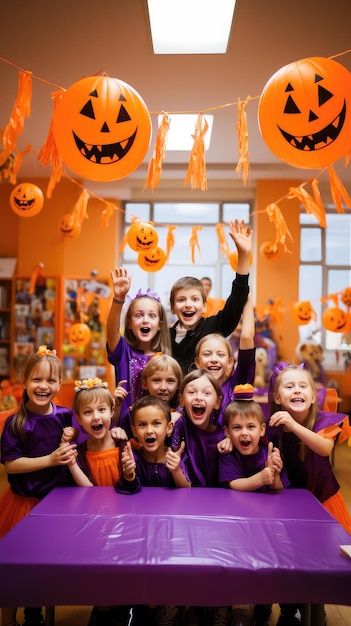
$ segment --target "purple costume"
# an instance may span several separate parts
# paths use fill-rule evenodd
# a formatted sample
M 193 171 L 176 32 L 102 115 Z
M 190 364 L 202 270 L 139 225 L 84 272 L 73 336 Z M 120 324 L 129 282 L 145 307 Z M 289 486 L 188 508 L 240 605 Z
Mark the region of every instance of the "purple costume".
M 176 450 L 179 449 L 181 442 L 185 440 L 185 448 L 182 458 L 185 464 L 189 479 L 193 487 L 212 487 L 218 485 L 218 468 L 217 443 L 225 438 L 222 426 L 218 424 L 213 425 L 214 430 L 207 431 L 199 428 L 194 425 L 187 416 L 183 414 L 175 422 L 171 438 L 172 449 Z
M 143 450 L 134 450 L 133 453 L 136 463 L 136 477 L 134 481 L 127 481 L 122 474 L 115 489 L 119 493 L 136 493 L 140 491 L 141 486 L 164 487 L 175 487 L 173 476 L 164 463 L 154 463 L 147 460 L 143 454 Z M 188 477 L 183 457 L 180 462 L 180 466 L 187 479 Z
M 322 503 L 327 500 L 338 492 L 340 487 L 335 477 L 330 463 L 329 456 L 322 456 L 314 452 L 310 449 L 306 449 L 306 456 L 304 460 L 299 459 L 299 454 L 301 441 L 296 435 L 290 432 L 286 432 L 279 428 L 268 428 L 268 436 L 271 441 L 274 437 L 278 441 L 285 467 L 292 487 L 297 488 L 307 489 L 312 492 L 317 499 Z M 313 429 L 316 433 L 329 426 L 340 424 L 344 418 L 344 415 L 322 411 L 318 411 Z
M 48 415 L 39 415 L 27 410 L 27 419 L 24 426 L 25 440 L 22 441 L 12 433 L 11 424 L 14 416 L 10 417 L 6 422 L 1 438 L 1 463 L 23 457 L 29 457 L 34 458 L 48 455 L 58 448 L 64 427 L 71 426 L 73 413 L 70 409 L 52 404 L 52 413 Z M 8 474 L 8 481 L 13 492 L 21 496 L 35 498 L 43 498 L 55 487 L 71 484 L 70 472 L 66 466 L 55 466 L 35 471 L 15 474 Z
M 122 380 L 127 380 L 127 388 L 129 393 L 124 400 L 121 407 L 120 418 L 118 425 L 125 429 L 129 437 L 133 436 L 130 428 L 131 424 L 130 420 L 129 409 L 142 394 L 141 373 L 143 369 L 150 359 L 152 355 L 146 355 L 142 352 L 131 347 L 123 337 L 121 337 L 113 353 L 110 352 L 107 345 L 108 358 L 109 362 L 115 367 L 116 385 Z
M 268 447 L 261 442 L 260 441 L 258 453 L 250 455 L 242 455 L 235 447 L 231 453 L 223 454 L 219 454 L 219 483 L 228 483 L 233 480 L 251 477 L 264 469 L 267 458 Z M 283 468 L 280 476 L 284 487 L 289 487 L 289 482 L 286 473 Z M 255 491 L 260 492 L 270 490 L 270 485 L 264 485 Z
M 222 398 L 221 407 L 214 415 L 214 422 L 218 424 L 222 427 L 224 426 L 224 412 L 229 403 L 234 400 L 234 386 L 240 384 L 253 384 L 255 376 L 256 363 L 255 358 L 256 348 L 241 350 L 239 348 L 237 365 L 233 373 L 221 387 L 223 396 Z

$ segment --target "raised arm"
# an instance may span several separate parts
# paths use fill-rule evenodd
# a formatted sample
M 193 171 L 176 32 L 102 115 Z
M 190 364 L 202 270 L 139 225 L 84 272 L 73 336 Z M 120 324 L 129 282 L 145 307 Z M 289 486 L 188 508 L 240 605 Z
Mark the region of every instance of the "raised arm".
M 255 328 L 254 311 L 253 307 L 250 292 L 248 296 L 243 309 L 242 322 L 239 345 L 239 349 L 245 350 L 254 348 L 254 340 Z
M 252 250 L 252 230 L 250 226 L 245 224 L 244 220 L 240 221 L 236 219 L 230 223 L 230 229 L 229 234 L 236 246 L 238 253 L 238 259 L 237 274 L 245 275 L 249 273 L 250 258 Z
M 114 295 L 107 321 L 107 342 L 110 353 L 113 353 L 119 343 L 120 337 L 120 322 L 122 307 L 131 285 L 131 278 L 126 269 L 119 267 L 110 272 L 112 282 Z

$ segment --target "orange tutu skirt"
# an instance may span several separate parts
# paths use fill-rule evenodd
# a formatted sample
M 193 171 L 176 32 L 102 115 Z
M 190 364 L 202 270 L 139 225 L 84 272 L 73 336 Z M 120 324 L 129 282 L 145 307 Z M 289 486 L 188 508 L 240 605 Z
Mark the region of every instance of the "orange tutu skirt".
M 18 523 L 21 519 L 27 515 L 40 500 L 41 499 L 21 496 L 17 495 L 8 487 L 2 494 L 0 497 L 0 538 L 1 538 Z
M 344 528 L 351 536 L 351 515 L 348 510 L 346 503 L 339 490 L 335 495 L 331 497 L 322 503 L 326 509 Z

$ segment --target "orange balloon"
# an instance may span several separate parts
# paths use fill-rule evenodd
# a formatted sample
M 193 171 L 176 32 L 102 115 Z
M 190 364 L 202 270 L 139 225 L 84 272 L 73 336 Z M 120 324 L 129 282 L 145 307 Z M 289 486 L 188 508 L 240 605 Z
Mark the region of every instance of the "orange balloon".
M 80 235 L 81 229 L 81 225 L 74 220 L 73 215 L 67 212 L 62 218 L 59 225 L 60 231 L 63 236 L 67 238 L 76 238 Z
M 343 289 L 341 293 L 341 300 L 345 306 L 350 307 L 351 307 L 351 287 L 346 287 L 348 288 Z
M 139 266 L 144 270 L 148 272 L 155 272 L 160 270 L 166 264 L 167 258 L 165 252 L 158 246 L 148 252 L 144 253 L 139 253 L 137 261 Z
M 149 147 L 151 136 L 151 119 L 145 103 L 136 90 L 121 80 L 105 76 L 91 76 L 80 80 L 67 89 L 58 100 L 53 115 L 53 133 L 58 152 L 67 166 L 75 173 L 87 179 L 97 181 L 111 181 L 124 178 L 137 169 L 143 160 Z
M 293 62 L 279 69 L 267 82 L 260 97 L 258 109 L 259 126 L 264 140 L 272 152 L 281 159 L 291 165 L 302 168 L 322 168 L 335 162 L 351 150 L 351 73 L 342 65 L 334 60 L 322 57 L 312 57 Z
M 267 241 L 260 245 L 260 253 L 263 258 L 268 261 L 277 260 L 281 257 L 284 251 L 284 245 L 279 242 Z
M 154 226 L 146 222 L 134 221 L 131 225 L 127 233 L 127 242 L 131 249 L 137 252 L 145 252 L 150 250 L 156 247 L 158 243 L 158 235 L 156 230 Z
M 339 307 L 330 307 L 323 312 L 322 317 L 322 323 L 325 329 L 334 332 L 349 332 L 349 315 Z
M 77 323 L 71 325 L 69 329 L 68 339 L 70 344 L 76 347 L 83 346 L 87 345 L 91 339 L 91 331 L 88 325 L 81 323 Z
M 37 186 L 31 183 L 21 183 L 13 189 L 10 195 L 10 205 L 14 213 L 22 217 L 32 217 L 40 212 L 44 203 L 44 196 L 42 190 Z
M 305 325 L 311 322 L 311 320 L 316 318 L 315 312 L 310 302 L 308 301 L 298 301 L 293 304 L 292 309 L 292 313 L 294 321 L 299 325 Z
M 227 256 L 230 265 L 233 270 L 236 271 L 238 266 L 238 253 L 235 249 L 235 251 L 228 255 L 228 258 Z M 249 265 L 251 266 L 252 264 L 253 258 L 252 253 L 250 253 Z

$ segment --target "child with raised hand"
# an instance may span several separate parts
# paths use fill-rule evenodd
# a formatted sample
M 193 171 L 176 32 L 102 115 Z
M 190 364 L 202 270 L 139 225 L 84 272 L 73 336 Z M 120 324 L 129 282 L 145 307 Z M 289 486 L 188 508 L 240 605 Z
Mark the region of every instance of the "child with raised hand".
M 166 313 L 157 294 L 148 290 L 144 293 L 140 289 L 126 311 L 124 338 L 120 333 L 121 311 L 131 285 L 131 278 L 126 269 L 119 267 L 111 272 L 114 295 L 107 321 L 107 344 L 108 360 L 115 367 L 116 385 L 121 381 L 125 381 L 127 394 L 123 400 L 120 412 L 122 416 L 128 409 L 140 396 L 142 392 L 141 385 L 141 370 L 155 353 L 160 352 L 167 354 L 171 354 L 170 339 Z
M 78 422 L 87 435 L 87 439 L 77 447 L 78 457 L 73 458 L 69 466 L 73 479 L 78 486 L 115 486 L 120 478 L 120 462 L 118 440 L 112 437 L 110 428 L 113 415 L 114 400 L 107 383 L 98 378 L 93 378 L 75 382 L 75 393 L 73 406 Z M 94 606 L 87 626 L 123 626 L 129 621 L 129 606 L 107 607 L 102 607 Z M 126 433 L 121 429 L 115 429 L 122 440 L 126 439 Z
M 68 441 L 75 435 L 72 426 L 73 410 L 54 404 L 54 399 L 60 388 L 63 376 L 63 365 L 56 355 L 56 350 L 50 350 L 45 346 L 40 346 L 37 352 L 30 355 L 23 365 L 23 378 L 24 390 L 18 411 L 7 419 L 1 438 L 1 461 L 5 466 L 8 476 L 9 488 L 4 491 L 0 499 L 0 537 L 2 537 L 16 524 L 44 497 L 55 487 L 71 484 L 70 474 L 67 467 L 76 454 L 76 446 Z M 25 607 L 25 626 L 38 626 L 44 624 L 40 607 Z M 2 625 L 16 625 L 16 608 L 2 608 Z
M 269 421 L 270 439 L 278 428 L 278 440 L 287 473 L 292 487 L 309 489 L 329 512 L 351 535 L 351 517 L 332 469 L 329 456 L 333 448 L 336 430 L 340 432 L 346 416 L 336 413 L 325 412 L 317 409 L 315 384 L 309 371 L 298 366 L 279 363 L 274 369 L 269 389 L 271 417 Z M 332 425 L 340 428 L 329 429 Z
M 123 474 L 116 487 L 117 493 L 130 494 L 137 493 L 142 486 L 163 487 L 191 487 L 182 459 L 182 455 L 185 445 L 183 441 L 180 447 L 175 453 L 168 445 L 168 439 L 171 434 L 173 426 L 169 403 L 155 395 L 141 397 L 133 406 L 131 413 L 133 434 L 140 447 L 132 449 L 130 442 L 126 443 L 121 454 L 122 470 Z M 165 624 L 174 625 L 178 623 L 178 609 L 174 606 L 148 606 L 140 605 L 133 608 L 132 626 L 146 626 L 150 624 Z
M 213 316 L 205 319 L 202 314 L 206 311 L 206 292 L 202 283 L 196 278 L 187 276 L 176 281 L 171 290 L 170 296 L 171 312 L 177 316 L 178 320 L 170 330 L 172 345 L 172 355 L 180 364 L 184 374 L 188 373 L 194 362 L 196 345 L 202 337 L 211 333 L 220 333 L 224 336 L 230 335 L 239 322 L 249 291 L 248 283 L 250 258 L 252 246 L 252 229 L 242 221 L 230 222 L 229 234 L 236 245 L 238 252 L 238 263 L 236 277 L 233 282 L 232 289 L 223 309 Z

